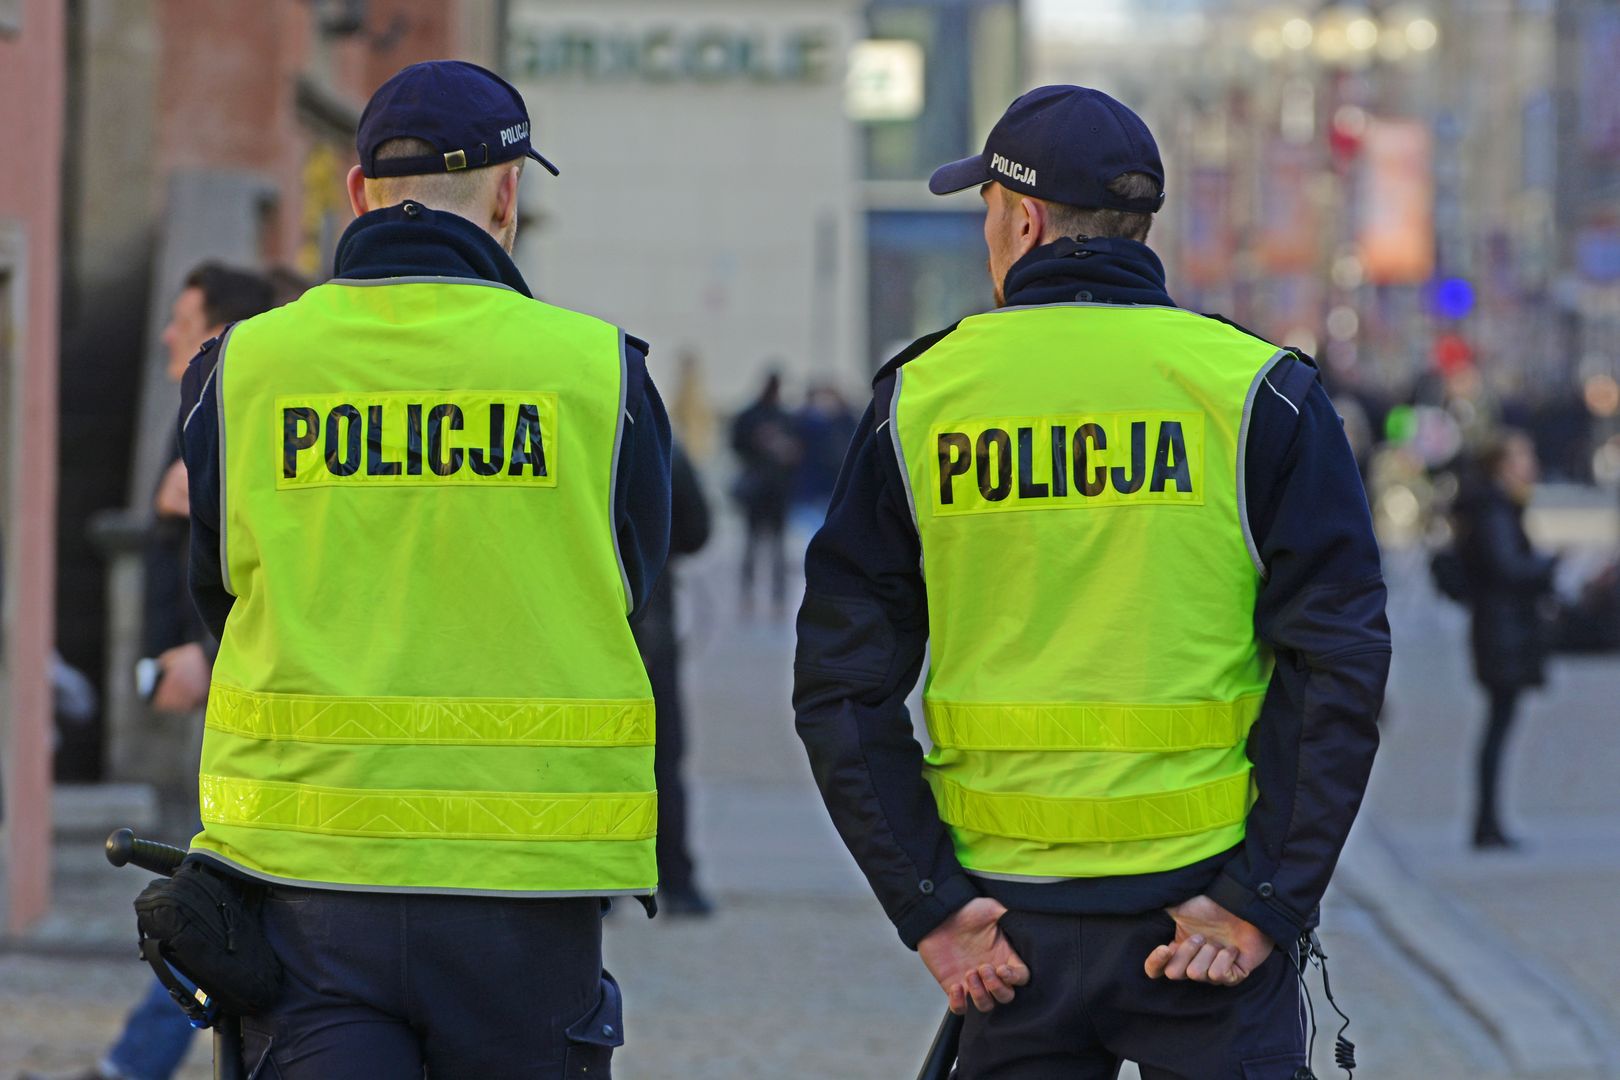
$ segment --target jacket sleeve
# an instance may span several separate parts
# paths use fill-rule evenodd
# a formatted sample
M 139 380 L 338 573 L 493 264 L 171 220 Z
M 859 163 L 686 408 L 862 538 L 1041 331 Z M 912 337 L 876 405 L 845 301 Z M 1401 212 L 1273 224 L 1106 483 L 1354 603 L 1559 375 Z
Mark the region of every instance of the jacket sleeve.
M 615 523 L 619 555 L 630 593 L 631 622 L 639 617 L 669 555 L 671 519 L 671 432 L 666 410 L 646 368 L 646 343 L 626 337 L 626 405 L 615 484 Z
M 1251 526 L 1266 572 L 1254 614 L 1258 638 L 1276 652 L 1276 669 L 1248 745 L 1259 797 L 1248 818 L 1246 839 L 1208 892 L 1213 899 L 1282 943 L 1292 940 L 1316 921 L 1318 907 L 1361 802 L 1378 742 L 1377 719 L 1382 703 L 1391 650 L 1379 556 L 1366 499 L 1353 455 L 1330 400 L 1312 375 L 1296 403 L 1268 384 L 1260 388 L 1248 438 Z
M 186 464 L 190 507 L 190 529 L 188 582 L 191 596 L 203 624 L 216 640 L 221 637 L 234 597 L 226 590 L 221 562 L 221 465 L 219 455 L 216 377 L 217 341 L 208 341 L 190 364 L 182 381 L 180 443 L 181 455 Z
M 904 495 L 887 422 L 893 379 L 882 382 L 855 435 L 833 494 L 825 524 L 812 540 L 806 555 L 806 592 L 797 623 L 794 694 L 797 732 L 808 750 L 812 770 L 834 824 L 906 945 L 912 947 L 978 892 L 960 866 L 922 774 L 923 751 L 914 737 L 905 699 L 919 676 L 927 638 L 926 596 L 920 570 L 920 544 Z

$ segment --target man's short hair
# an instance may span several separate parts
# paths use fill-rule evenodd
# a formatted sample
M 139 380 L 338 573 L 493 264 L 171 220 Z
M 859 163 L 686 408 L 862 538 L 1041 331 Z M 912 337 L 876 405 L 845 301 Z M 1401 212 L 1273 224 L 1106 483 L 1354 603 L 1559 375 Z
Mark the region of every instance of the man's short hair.
M 261 275 L 210 260 L 195 267 L 184 280 L 183 288 L 196 288 L 201 292 L 203 310 L 209 326 L 221 326 L 249 318 L 268 310 L 274 305 L 273 289 L 269 281 Z
M 1046 201 L 1051 230 L 1062 236 L 1099 238 L 1112 237 L 1144 242 L 1148 237 L 1153 221 L 1153 214 L 1102 208 L 1082 208 Z M 1115 178 L 1107 187 L 1111 193 L 1127 198 L 1157 198 L 1162 192 L 1161 184 L 1152 177 L 1142 172 L 1130 172 Z
M 472 212 L 478 210 L 491 169 L 514 165 L 521 169 L 524 159 L 518 158 L 492 165 L 446 172 L 394 177 L 366 178 L 367 188 L 377 194 L 378 209 L 413 197 L 436 209 Z M 399 137 L 381 142 L 374 154 L 377 161 L 438 155 L 432 144 L 416 137 Z

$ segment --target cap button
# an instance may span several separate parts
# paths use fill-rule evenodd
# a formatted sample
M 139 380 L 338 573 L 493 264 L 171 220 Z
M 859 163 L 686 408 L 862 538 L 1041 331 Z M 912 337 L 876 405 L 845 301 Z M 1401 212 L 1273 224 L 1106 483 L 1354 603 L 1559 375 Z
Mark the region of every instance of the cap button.
M 418 204 L 412 201 L 406 201 L 402 207 L 404 213 L 409 217 L 415 218 L 420 215 L 421 208 Z

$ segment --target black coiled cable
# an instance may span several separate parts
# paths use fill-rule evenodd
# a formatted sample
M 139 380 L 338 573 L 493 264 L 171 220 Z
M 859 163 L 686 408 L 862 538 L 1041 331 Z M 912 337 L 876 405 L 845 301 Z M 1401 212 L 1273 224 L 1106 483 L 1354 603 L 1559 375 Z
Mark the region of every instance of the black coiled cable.
M 1306 1002 L 1310 1030 L 1307 1051 L 1307 1066 L 1295 1075 L 1302 1077 L 1314 1077 L 1308 1064 L 1313 1055 L 1317 1029 L 1313 999 L 1305 978 L 1305 966 L 1310 965 L 1320 969 L 1325 996 L 1330 1005 L 1343 1022 L 1335 1035 L 1334 1052 L 1334 1063 L 1353 1080 L 1353 1072 L 1356 1067 L 1355 1044 L 1344 1035 L 1350 1023 L 1349 1018 L 1337 1004 L 1333 996 L 1326 963 L 1327 957 L 1315 932 L 1308 931 L 1299 938 L 1297 958 L 1292 957 Z

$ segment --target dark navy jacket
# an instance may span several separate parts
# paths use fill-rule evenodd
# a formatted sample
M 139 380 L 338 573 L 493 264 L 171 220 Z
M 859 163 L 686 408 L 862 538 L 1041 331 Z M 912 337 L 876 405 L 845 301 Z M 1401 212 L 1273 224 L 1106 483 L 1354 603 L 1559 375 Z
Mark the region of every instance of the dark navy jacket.
M 882 370 L 842 471 L 826 521 L 806 552 L 806 597 L 799 615 L 794 697 L 797 725 L 831 816 L 905 942 L 911 947 L 970 898 L 986 893 L 1014 909 L 1083 914 L 1129 914 L 1169 906 L 1203 893 L 1283 943 L 1316 923 L 1317 909 L 1361 800 L 1378 740 L 1375 723 L 1382 701 L 1391 649 L 1379 555 L 1357 466 L 1335 412 L 1307 358 L 1287 356 L 1272 369 L 1254 402 L 1246 448 L 1246 498 L 1251 529 L 1267 570 L 1254 614 L 1256 636 L 1276 651 L 1277 667 L 1247 746 L 1259 792 L 1242 844 L 1213 858 L 1165 873 L 1040 884 L 975 878 L 962 870 L 921 773 L 922 757 L 904 701 L 920 674 L 927 638 L 927 595 L 919 569 L 920 545 L 888 434 L 896 369 L 948 334 L 954 327 L 915 342 Z M 1009 306 L 1073 301 L 1171 305 L 1160 260 L 1145 245 L 1123 240 L 1062 240 L 1030 252 L 1009 270 L 1004 289 Z
M 338 242 L 334 277 L 366 279 L 423 276 L 477 279 L 505 284 L 527 296 L 533 296 L 513 261 L 491 236 L 464 218 L 408 203 L 366 214 L 353 222 Z M 630 588 L 634 620 L 662 570 L 668 551 L 670 518 L 670 430 L 666 412 L 645 366 L 647 343 L 627 337 L 626 421 L 622 428 L 614 511 L 620 553 Z M 208 342 L 190 364 L 182 385 L 181 448 L 188 469 L 191 506 L 190 590 L 205 623 L 216 636 L 221 635 L 233 598 L 223 587 L 219 554 L 220 464 L 214 382 L 211 378 L 218 339 Z

